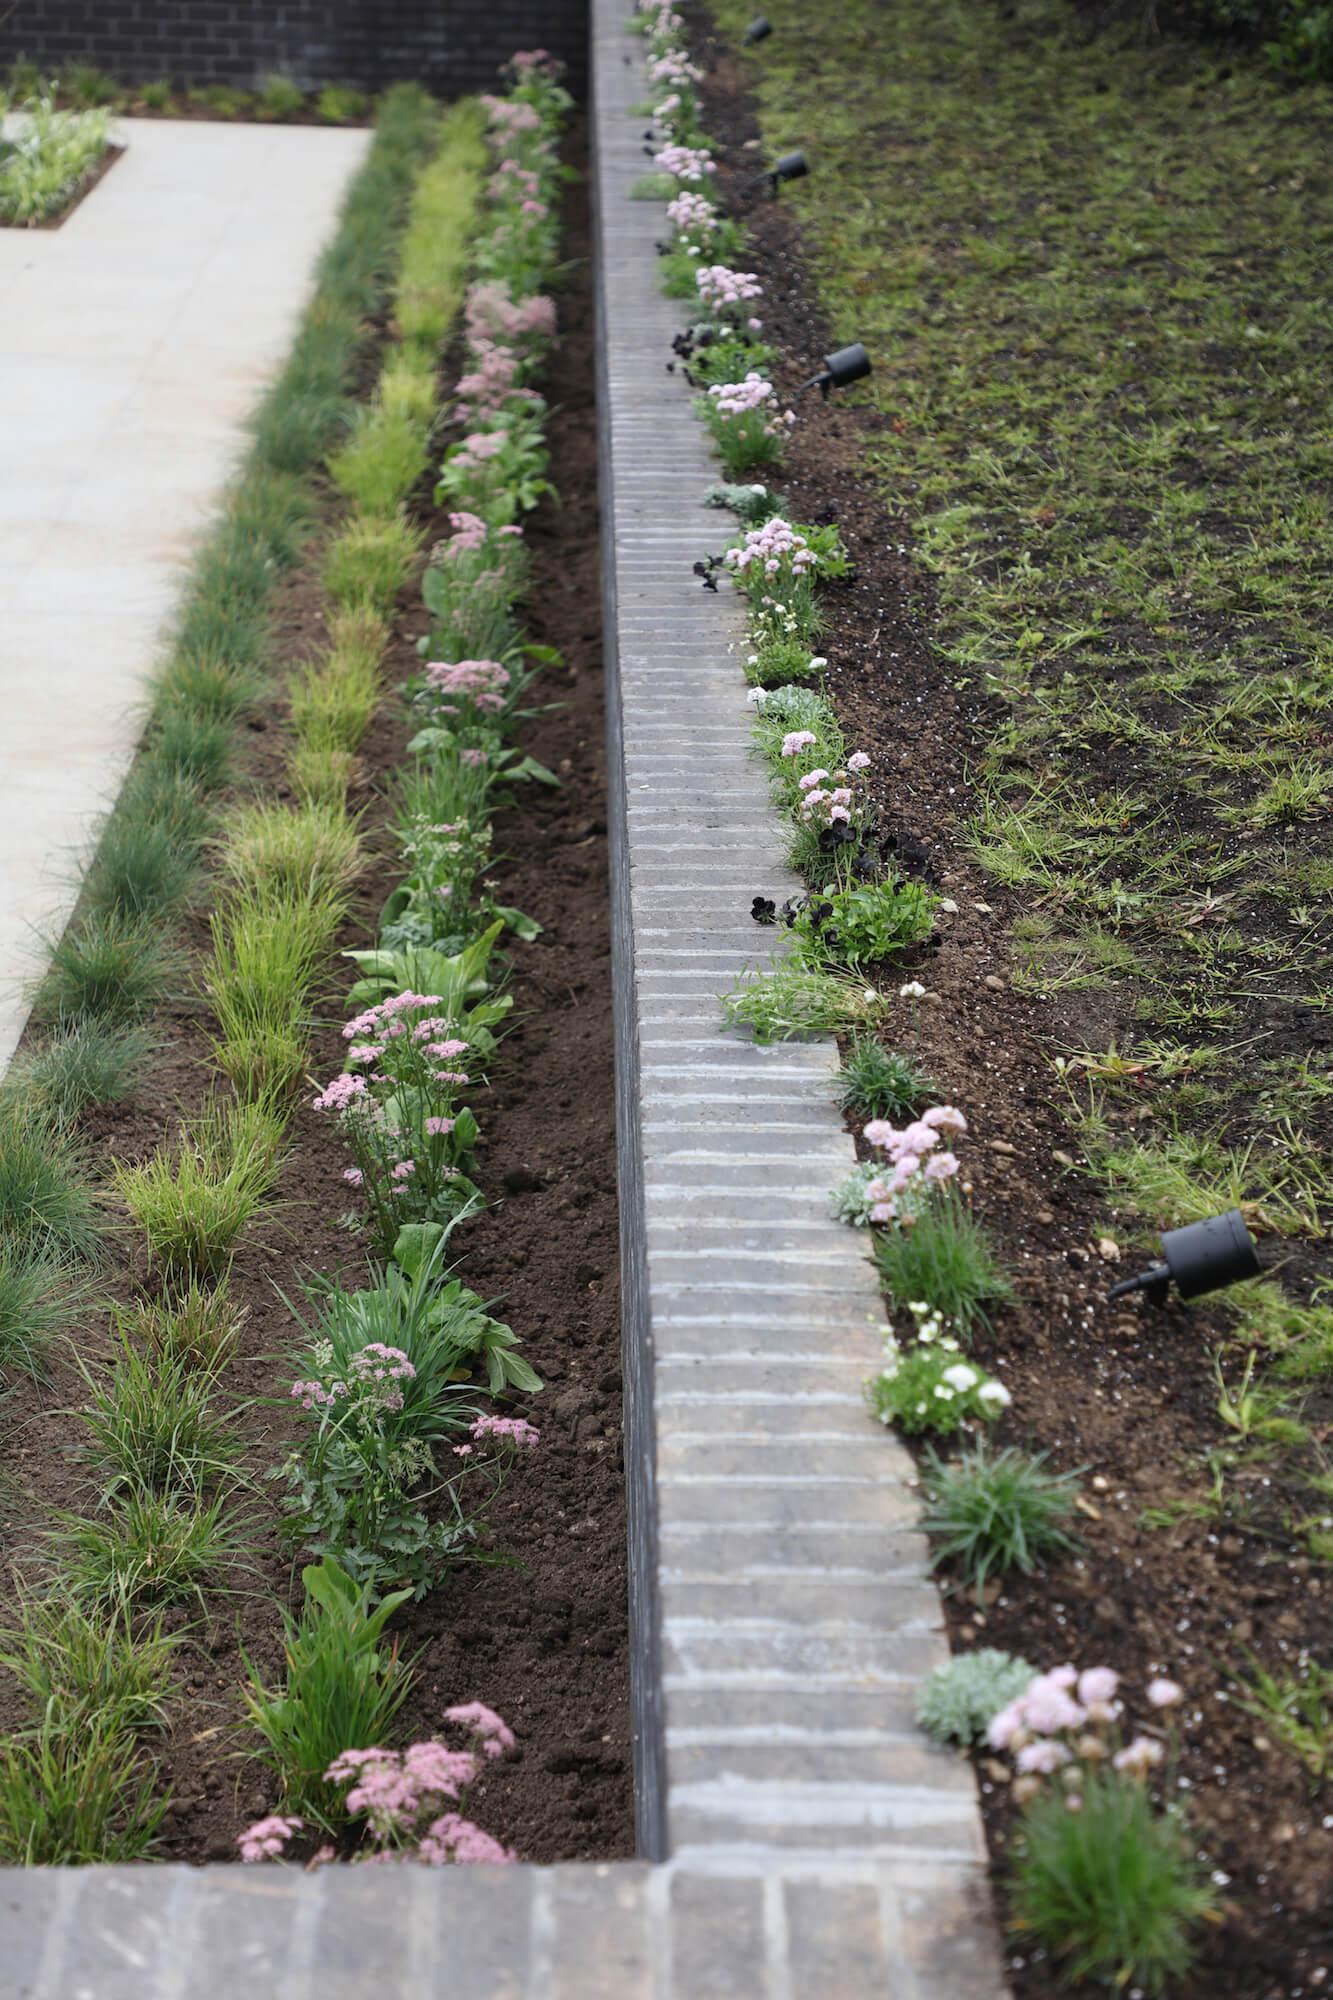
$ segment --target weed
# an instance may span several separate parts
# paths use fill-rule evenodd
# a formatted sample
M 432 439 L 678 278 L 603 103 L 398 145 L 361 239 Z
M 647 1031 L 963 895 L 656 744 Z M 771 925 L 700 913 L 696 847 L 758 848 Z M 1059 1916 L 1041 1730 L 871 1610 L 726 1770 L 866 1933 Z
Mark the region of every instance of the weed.
M 347 610 L 367 610 L 388 616 L 411 573 L 424 536 L 401 514 L 387 518 L 353 520 L 327 547 L 321 577 L 330 597 Z
M 50 1702 L 35 1733 L 8 1741 L 0 1752 L 0 1859 L 27 1867 L 142 1861 L 155 1844 L 166 1801 L 156 1798 L 157 1768 L 145 1760 L 132 1737 L 94 1718 L 73 1730 Z
M 130 1026 L 143 1022 L 166 997 L 179 970 L 179 957 L 163 938 L 160 925 L 145 918 L 114 914 L 90 917 L 50 946 L 50 964 L 34 1000 L 34 1015 L 41 1023 L 95 1022 L 107 1027 Z
M 0 1663 L 30 1695 L 40 1712 L 49 1708 L 71 1732 L 92 1725 L 123 1733 L 166 1724 L 165 1706 L 177 1690 L 172 1674 L 173 1659 L 185 1633 L 165 1631 L 161 1615 L 134 1618 L 126 1602 L 90 1612 L 54 1594 L 43 1596 L 21 1591 L 18 1602 L 18 1625 L 0 1633 Z
M 204 1278 L 224 1271 L 242 1231 L 261 1210 L 281 1166 L 281 1123 L 270 1106 L 262 1101 L 207 1106 L 201 1114 L 181 1127 L 175 1156 L 161 1150 L 140 1166 L 114 1165 L 114 1185 L 143 1232 L 151 1259 L 172 1279 Z
M 109 1479 L 108 1493 L 139 1484 L 156 1492 L 179 1490 L 195 1494 L 232 1473 L 241 1447 L 234 1429 L 235 1409 L 223 1417 L 214 1406 L 217 1364 L 210 1366 L 191 1356 L 173 1352 L 143 1354 L 129 1339 L 126 1317 L 118 1315 L 114 1338 L 116 1350 L 111 1374 L 94 1375 L 80 1356 L 75 1362 L 89 1395 L 78 1414 L 91 1434 L 90 1452 Z
M 1081 1809 L 1072 1813 L 1061 1790 L 1045 1789 L 1025 1810 L 1016 1837 L 1017 1852 L 1011 1887 L 1012 1926 L 1021 1938 L 1038 1943 L 1061 1964 L 1061 1977 L 1076 1985 L 1086 1979 L 1160 1995 L 1167 1979 L 1184 1976 L 1193 1960 L 1190 1930 L 1213 1911 L 1217 1900 L 1196 1859 L 1188 1826 L 1178 1811 L 1157 1811 L 1149 1787 L 1111 1772 L 1088 1768 L 1080 1781 Z
M 1321 1233 L 1313 1192 L 1321 1180 L 1307 1170 L 1293 1146 L 1276 1159 L 1258 1152 L 1253 1141 L 1238 1152 L 1211 1139 L 1178 1132 L 1163 1140 L 1091 1147 L 1099 1169 L 1115 1187 L 1124 1191 L 1143 1215 L 1159 1228 L 1175 1228 L 1238 1206 L 1260 1225 L 1285 1234 Z
M 975 1327 L 991 1325 L 988 1306 L 1013 1301 L 1013 1283 L 998 1261 L 992 1238 L 982 1223 L 949 1191 L 940 1191 L 926 1202 L 910 1228 L 892 1226 L 875 1234 L 873 1246 L 875 1262 L 883 1288 L 899 1307 L 912 1300 L 924 1301 L 967 1338 Z
M 842 1087 L 839 1101 L 843 1109 L 863 1121 L 868 1119 L 907 1120 L 935 1085 L 915 1060 L 885 1049 L 874 1035 L 857 1034 L 843 1058 L 837 1078 Z
M 253 1539 L 254 1523 L 239 1517 L 223 1517 L 230 1497 L 220 1493 L 207 1502 L 187 1493 L 156 1493 L 140 1487 L 120 1496 L 113 1509 L 87 1518 L 66 1514 L 57 1517 L 62 1525 L 47 1536 L 45 1553 L 53 1568 L 53 1589 L 77 1604 L 103 1607 L 172 1605 L 194 1599 L 203 1608 L 205 1583 L 213 1592 L 222 1588 L 221 1576 L 234 1567 Z
M 339 1814 L 341 1801 L 335 1788 L 324 1783 L 324 1772 L 345 1747 L 381 1745 L 414 1677 L 398 1656 L 397 1642 L 384 1638 L 385 1623 L 412 1594 L 405 1590 L 390 1595 L 371 1611 L 367 1594 L 332 1557 L 302 1571 L 306 1595 L 299 1621 L 284 1614 L 286 1667 L 285 1688 L 267 1689 L 247 1659 L 249 1683 L 244 1692 L 249 1713 L 266 1747 L 258 1754 L 281 1776 L 286 1804 L 326 1825 Z
M 1289 1415 L 1281 1392 L 1252 1383 L 1257 1356 L 1252 1351 L 1247 1357 L 1241 1381 L 1237 1389 L 1229 1389 L 1224 1380 L 1220 1358 L 1214 1360 L 1214 1376 L 1219 1394 L 1217 1413 L 1220 1421 L 1237 1435 L 1243 1443 L 1268 1444 L 1300 1444 L 1309 1437 L 1308 1427 Z
M 770 962 L 768 971 L 747 965 L 735 990 L 721 997 L 726 1027 L 746 1027 L 761 1044 L 851 1030 L 868 1024 L 881 1012 L 882 997 L 857 979 L 804 966 L 795 952 Z
M 0 1090 L 0 1240 L 21 1255 L 89 1260 L 99 1256 L 105 1226 L 94 1194 L 82 1177 L 83 1156 L 51 1113 L 12 1086 Z
M 932 1553 L 933 1566 L 956 1559 L 963 1581 L 974 1587 L 979 1601 L 990 1575 L 1003 1576 L 1014 1568 L 1031 1575 L 1043 1556 L 1077 1552 L 1080 1545 L 1062 1524 L 1070 1515 L 1077 1490 L 1077 1473 L 1051 1474 L 1042 1470 L 1047 1454 L 1028 1457 L 1013 1446 L 991 1454 L 983 1440 L 951 1466 L 942 1462 L 932 1448 L 927 1450 L 922 1473 L 922 1487 L 928 1503 L 922 1518 L 923 1528 L 940 1539 Z
M 1239 1690 L 1232 1697 L 1236 1704 L 1264 1724 L 1266 1731 L 1303 1764 L 1313 1789 L 1333 1774 L 1333 1669 L 1323 1668 L 1313 1658 L 1303 1657 L 1296 1668 L 1275 1675 L 1262 1668 L 1252 1655 L 1247 1655 L 1251 1679 L 1237 1683 Z

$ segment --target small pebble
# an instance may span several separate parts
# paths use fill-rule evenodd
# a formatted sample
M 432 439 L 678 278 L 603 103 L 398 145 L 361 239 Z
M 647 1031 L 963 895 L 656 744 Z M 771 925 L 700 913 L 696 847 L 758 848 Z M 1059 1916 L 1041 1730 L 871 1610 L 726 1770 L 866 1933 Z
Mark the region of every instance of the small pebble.
M 973 907 L 975 911 L 984 914 L 993 914 L 992 907 L 984 902 L 974 902 Z
M 1118 1244 L 1112 1239 L 1108 1237 L 1099 1238 L 1097 1247 L 1100 1255 L 1105 1261 L 1118 1261 L 1121 1254 Z
M 1035 1212 L 1035 1221 L 1041 1225 L 1051 1225 L 1054 1221 L 1054 1213 L 1046 1209 L 1042 1209 Z
M 1068 1169 L 1074 1169 L 1075 1162 L 1069 1154 L 1062 1150 L 1054 1149 L 1051 1156 L 1056 1163 Z
M 1006 981 L 1001 975 L 989 974 L 984 977 L 984 983 L 987 988 L 994 991 L 1006 991 Z
M 941 900 L 937 907 L 939 913 L 950 915 L 957 914 L 959 906 L 952 898 L 946 898 Z
M 938 1007 L 944 1005 L 943 996 L 935 991 L 928 990 L 923 997 L 925 1004 Z

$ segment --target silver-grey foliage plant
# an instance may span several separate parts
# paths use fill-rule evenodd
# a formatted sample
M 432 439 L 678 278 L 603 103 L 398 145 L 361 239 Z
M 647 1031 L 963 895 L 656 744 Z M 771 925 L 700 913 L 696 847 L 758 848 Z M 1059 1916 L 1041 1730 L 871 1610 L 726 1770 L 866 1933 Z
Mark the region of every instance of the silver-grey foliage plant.
M 954 1742 L 967 1746 L 981 1736 L 992 1718 L 1027 1689 L 1038 1671 L 1021 1658 L 992 1647 L 956 1655 L 933 1670 L 918 1690 L 916 1709 L 918 1723 L 933 1740 L 942 1743 Z

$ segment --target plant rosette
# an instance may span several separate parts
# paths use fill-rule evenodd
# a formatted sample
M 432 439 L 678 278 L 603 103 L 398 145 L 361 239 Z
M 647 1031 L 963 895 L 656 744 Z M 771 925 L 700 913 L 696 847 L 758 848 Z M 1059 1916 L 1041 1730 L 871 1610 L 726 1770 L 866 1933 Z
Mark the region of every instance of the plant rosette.
M 995 1423 L 1012 1400 L 1007 1389 L 974 1363 L 961 1359 L 961 1346 L 939 1314 L 923 1302 L 908 1302 L 916 1324 L 916 1346 L 903 1348 L 889 1324 L 880 1329 L 886 1360 L 879 1374 L 867 1380 L 864 1391 L 868 1407 L 882 1424 L 895 1426 L 906 1435 L 952 1435 L 972 1422 Z

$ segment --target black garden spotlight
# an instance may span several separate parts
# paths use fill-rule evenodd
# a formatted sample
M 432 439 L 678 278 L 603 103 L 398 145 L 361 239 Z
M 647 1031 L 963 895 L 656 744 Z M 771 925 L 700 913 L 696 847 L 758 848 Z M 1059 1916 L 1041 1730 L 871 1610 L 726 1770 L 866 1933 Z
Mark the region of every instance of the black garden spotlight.
M 801 386 L 797 394 L 804 394 L 809 388 L 820 388 L 822 399 L 827 400 L 830 388 L 844 388 L 865 377 L 871 372 L 870 358 L 864 345 L 857 342 L 823 358 L 823 371 Z
M 766 39 L 772 32 L 772 24 L 766 16 L 761 15 L 751 22 L 744 32 L 743 43 L 747 46 L 752 46 Z
M 1115 1299 L 1141 1289 L 1153 1305 L 1164 1306 L 1172 1280 L 1181 1298 L 1188 1300 L 1258 1275 L 1262 1267 L 1240 1210 L 1236 1208 L 1217 1216 L 1163 1233 L 1160 1238 L 1164 1261 L 1111 1287 L 1107 1299 Z
M 741 192 L 746 192 L 766 182 L 770 184 L 775 200 L 782 182 L 805 177 L 809 172 L 809 166 L 804 152 L 798 149 L 779 157 L 770 168 L 755 176 L 744 184 Z

